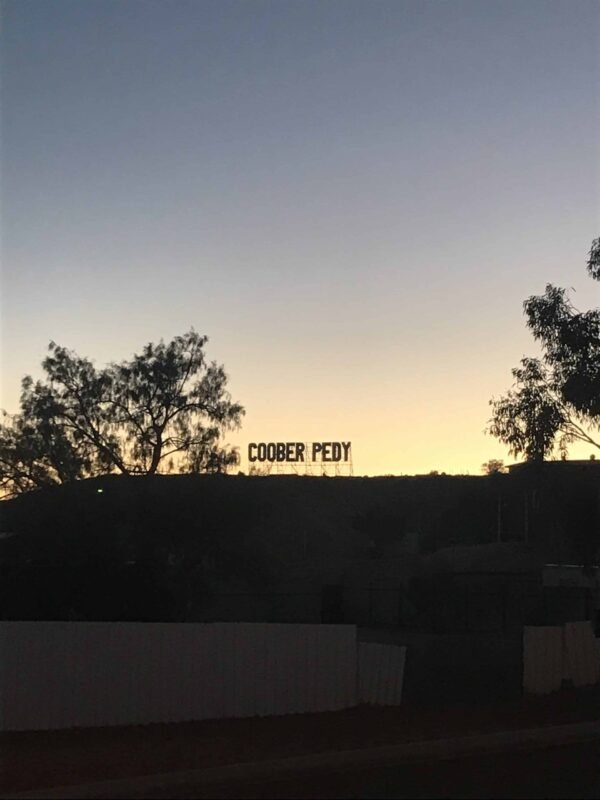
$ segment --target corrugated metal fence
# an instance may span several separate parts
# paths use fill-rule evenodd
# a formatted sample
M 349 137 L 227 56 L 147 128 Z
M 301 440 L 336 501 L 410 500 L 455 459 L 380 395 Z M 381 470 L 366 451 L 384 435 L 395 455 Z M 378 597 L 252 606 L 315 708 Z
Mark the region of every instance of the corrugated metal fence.
M 358 651 L 355 625 L 332 625 L 237 623 L 180 624 L 156 623 L 0 622 L 0 730 L 25 730 L 118 725 L 272 715 L 335 710 L 353 706 L 360 702 L 400 701 L 404 659 L 361 645 L 361 672 L 366 682 L 359 686 Z M 388 646 L 386 650 L 404 650 Z
M 600 649 L 591 624 L 591 622 L 580 622 L 568 623 L 563 626 L 564 642 L 563 678 L 571 681 L 574 687 L 590 686 L 600 681 Z
M 368 704 L 394 706 L 401 703 L 406 653 L 406 648 L 376 643 L 358 643 L 358 680 L 359 702 Z
M 544 694 L 559 690 L 563 681 L 570 681 L 574 687 L 581 687 L 600 683 L 600 641 L 595 636 L 590 622 L 574 622 L 559 626 L 525 626 L 523 637 L 523 686 L 526 693 Z

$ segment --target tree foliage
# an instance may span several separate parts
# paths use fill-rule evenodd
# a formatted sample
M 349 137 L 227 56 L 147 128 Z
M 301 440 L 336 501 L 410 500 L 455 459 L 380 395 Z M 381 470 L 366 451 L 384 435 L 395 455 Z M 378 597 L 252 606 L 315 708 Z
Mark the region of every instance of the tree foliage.
M 594 437 L 594 431 L 600 427 L 600 308 L 582 312 L 573 306 L 566 290 L 548 284 L 543 295 L 530 297 L 524 303 L 527 325 L 542 350 L 541 358 L 523 358 L 519 368 L 511 370 L 515 381 L 511 390 L 498 400 L 491 400 L 493 412 L 487 431 L 509 447 L 512 456 L 524 456 L 528 460 L 542 460 L 550 455 L 556 446 L 564 457 L 570 444 L 580 440 L 600 449 L 600 444 Z M 590 277 L 600 281 L 600 238 L 593 240 L 587 264 Z
M 600 280 L 600 237 L 593 240 L 588 257 L 588 263 L 587 261 L 588 270 L 592 278 L 596 280 Z
M 548 372 L 541 360 L 524 358 L 519 367 L 511 370 L 515 381 L 511 390 L 497 401 L 493 401 L 493 416 L 489 426 L 489 432 L 509 447 L 510 454 L 516 456 L 523 454 L 527 460 L 542 460 L 552 452 L 557 435 L 566 421 L 558 397 L 551 391 L 548 380 Z
M 481 468 L 483 473 L 488 476 L 493 476 L 501 474 L 505 474 L 507 471 L 503 460 L 493 459 L 483 463 Z
M 11 417 L 5 413 L 0 429 L 0 485 L 6 494 L 16 494 L 41 486 L 115 472 L 129 475 L 152 474 L 176 469 L 181 472 L 221 472 L 237 462 L 237 452 L 221 444 L 223 432 L 239 427 L 244 409 L 232 400 L 226 389 L 227 379 L 223 366 L 207 361 L 203 351 L 208 339 L 192 330 L 167 343 L 149 344 L 129 360 L 99 369 L 89 360 L 51 341 L 42 366 L 46 377 L 35 382 L 28 376 L 23 379 L 19 413 Z

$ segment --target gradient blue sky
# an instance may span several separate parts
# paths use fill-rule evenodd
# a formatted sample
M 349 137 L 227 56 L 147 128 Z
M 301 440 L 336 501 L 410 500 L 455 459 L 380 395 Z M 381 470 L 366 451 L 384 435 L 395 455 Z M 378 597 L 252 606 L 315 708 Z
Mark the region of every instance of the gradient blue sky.
M 294 0 L 227 2 L 131 0 L 9 0 L 2 3 L 2 407 L 16 411 L 22 374 L 36 374 L 50 338 L 102 363 L 126 357 L 147 343 L 194 328 L 210 337 L 207 355 L 227 365 L 232 395 L 248 409 L 243 429 L 227 438 L 242 448 L 251 440 L 352 440 L 356 473 L 478 472 L 483 461 L 496 457 L 509 461 L 506 450 L 483 432 L 489 413 L 488 399 L 510 386 L 510 368 L 537 350 L 523 324 L 522 301 L 549 282 L 577 288 L 573 298 L 580 308 L 598 305 L 597 285 L 586 277 L 585 260 L 592 238 L 600 234 L 600 3 L 587 0 L 452 1 Z M 572 453 L 587 458 L 589 447 Z

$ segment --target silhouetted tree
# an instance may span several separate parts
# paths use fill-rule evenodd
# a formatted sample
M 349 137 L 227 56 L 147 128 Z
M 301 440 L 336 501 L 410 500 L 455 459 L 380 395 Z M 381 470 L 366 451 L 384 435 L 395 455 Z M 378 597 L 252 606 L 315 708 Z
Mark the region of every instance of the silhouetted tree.
M 487 476 L 493 475 L 502 474 L 506 472 L 503 460 L 492 459 L 482 465 L 482 470 Z
M 493 416 L 488 429 L 489 433 L 508 446 L 510 454 L 515 456 L 524 455 L 527 460 L 542 460 L 552 452 L 557 434 L 565 424 L 567 419 L 562 409 L 562 404 L 557 394 L 551 390 L 548 381 L 548 372 L 540 360 L 524 358 L 521 362 L 521 367 L 511 370 L 515 381 L 513 388 L 498 401 L 492 401 L 493 409 Z
M 22 381 L 21 412 L 0 424 L 0 485 L 7 494 L 17 494 L 37 487 L 106 473 L 149 474 L 176 469 L 181 472 L 221 472 L 238 461 L 237 451 L 221 445 L 222 433 L 239 426 L 244 409 L 232 401 L 226 389 L 227 377 L 222 366 L 206 361 L 204 347 L 208 339 L 192 330 L 168 343 L 149 344 L 130 360 L 98 369 L 88 360 L 51 341 L 48 355 L 42 363 L 46 378 L 35 382 L 28 376 Z
M 48 436 L 43 427 L 25 419 L 20 415 L 11 416 L 3 412 L 3 422 L 0 426 L 0 488 L 3 494 L 16 494 L 78 476 L 80 471 L 77 457 L 67 440 L 58 434 Z
M 591 277 L 596 280 L 600 280 L 600 237 L 593 240 L 588 259 L 587 266 Z
M 543 295 L 530 297 L 524 303 L 527 325 L 542 348 L 542 359 L 523 358 L 520 367 L 512 370 L 515 381 L 513 388 L 501 399 L 489 401 L 494 409 L 487 431 L 508 446 L 512 456 L 522 455 L 528 460 L 542 460 L 553 452 L 556 443 L 562 455 L 566 455 L 569 445 L 578 440 L 599 448 L 600 443 L 593 438 L 592 431 L 600 427 L 600 308 L 581 313 L 572 304 L 565 289 L 548 284 Z M 592 279 L 600 280 L 600 238 L 593 241 L 587 264 Z

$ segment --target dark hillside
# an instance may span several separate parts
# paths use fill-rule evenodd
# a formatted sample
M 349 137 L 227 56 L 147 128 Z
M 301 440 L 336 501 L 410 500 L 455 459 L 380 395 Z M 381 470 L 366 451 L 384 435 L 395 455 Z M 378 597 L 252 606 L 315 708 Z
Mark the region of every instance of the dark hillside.
M 597 480 L 551 472 L 534 476 L 526 471 L 493 477 L 437 476 L 363 478 L 273 477 L 201 475 L 134 477 L 109 476 L 34 492 L 0 503 L 1 529 L 14 535 L 0 539 L 0 615 L 6 618 L 187 619 L 191 608 L 212 592 L 265 592 L 283 585 L 299 564 L 328 565 L 344 560 L 406 559 L 408 551 L 427 554 L 444 547 L 492 543 L 496 541 L 524 541 L 546 550 L 549 558 L 593 559 L 597 543 Z
M 1 504 L 5 529 L 25 535 L 32 546 L 35 541 L 36 557 L 56 557 L 56 548 L 92 554 L 120 547 L 134 547 L 137 552 L 162 551 L 183 542 L 216 542 L 224 548 L 229 542 L 237 548 L 246 542 L 265 547 L 271 558 L 295 558 L 300 535 L 308 534 L 310 551 L 316 556 L 368 552 L 371 538 L 381 533 L 379 545 L 386 548 L 400 542 L 406 533 L 418 533 L 428 550 L 454 541 L 451 534 L 446 542 L 441 531 L 456 516 L 474 540 L 485 541 L 494 537 L 494 488 L 485 478 L 442 476 L 366 478 L 335 478 L 280 476 L 269 477 L 180 475 L 134 477 L 108 476 L 30 493 Z

